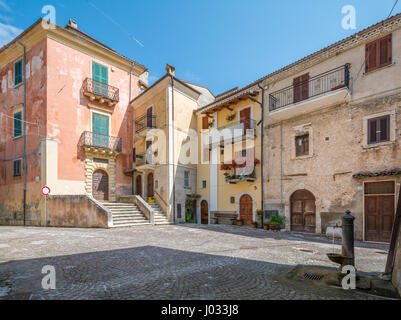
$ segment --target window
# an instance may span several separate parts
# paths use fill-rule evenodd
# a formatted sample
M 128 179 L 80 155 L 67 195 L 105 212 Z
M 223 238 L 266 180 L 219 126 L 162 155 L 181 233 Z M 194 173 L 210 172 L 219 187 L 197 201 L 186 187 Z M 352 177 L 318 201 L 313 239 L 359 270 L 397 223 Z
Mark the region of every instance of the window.
M 155 180 L 155 189 L 158 189 L 158 180 Z
M 22 83 L 22 60 L 18 60 L 14 65 L 14 84 L 15 86 L 21 83 Z
M 207 130 L 209 128 L 209 124 L 208 117 L 206 116 L 202 118 L 202 129 Z
M 18 177 L 21 176 L 22 166 L 22 159 L 17 159 L 13 161 L 13 175 L 14 177 Z
M 94 113 L 93 112 L 92 117 L 93 142 L 94 146 L 103 147 L 108 147 L 109 145 L 109 117 L 101 114 Z
M 208 181 L 204 180 L 202 182 L 202 187 L 204 190 L 207 186 L 207 182 Z
M 177 218 L 180 219 L 181 219 L 182 215 L 182 209 L 181 204 L 177 204 Z
M 304 134 L 306 135 L 298 136 L 295 139 L 295 143 L 296 157 L 306 156 L 309 155 L 309 134 Z
M 99 64 L 95 62 L 93 62 L 92 67 L 93 87 L 93 93 L 103 96 L 107 97 L 108 93 L 108 68 Z
M 13 124 L 14 122 L 13 133 L 13 137 L 16 138 L 22 136 L 22 111 L 21 111 L 14 113 L 14 119 Z
M 132 151 L 132 157 L 134 164 L 136 161 L 136 148 L 133 148 Z
M 185 171 L 184 174 L 184 187 L 189 187 L 190 185 L 190 173 L 189 171 Z
M 233 197 L 230 197 L 230 203 L 233 204 L 235 203 L 235 197 L 231 196 Z
M 390 141 L 390 115 L 386 115 L 386 116 L 379 117 L 371 119 L 368 120 L 368 144 L 373 144 Z
M 391 34 L 379 39 L 374 41 L 366 45 L 365 56 L 366 63 L 365 64 L 365 72 L 369 72 L 390 64 L 392 63 L 392 36 Z

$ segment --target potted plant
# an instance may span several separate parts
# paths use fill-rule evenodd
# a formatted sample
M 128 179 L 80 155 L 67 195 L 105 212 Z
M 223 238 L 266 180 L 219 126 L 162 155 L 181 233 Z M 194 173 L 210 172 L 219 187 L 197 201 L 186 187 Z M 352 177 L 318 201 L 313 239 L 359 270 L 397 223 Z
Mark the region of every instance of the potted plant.
M 214 122 L 215 121 L 209 121 L 208 123 L 208 127 L 211 128 L 213 126 Z
M 255 228 L 256 229 L 258 225 L 259 224 L 255 221 L 253 221 L 252 224 L 252 228 Z
M 228 121 L 231 121 L 235 119 L 236 115 L 236 112 L 235 112 L 231 114 L 226 117 L 227 122 Z
M 270 218 L 267 223 L 268 223 L 270 230 L 277 231 L 281 230 L 281 227 L 284 220 L 284 218 L 275 214 L 273 214 Z
M 262 216 L 264 212 L 262 209 L 257 209 L 256 212 L 258 216 Z
M 269 230 L 269 224 L 268 223 L 264 223 L 264 227 L 263 225 L 264 230 Z
M 243 226 L 244 222 L 243 218 L 238 218 L 236 221 L 237 226 Z

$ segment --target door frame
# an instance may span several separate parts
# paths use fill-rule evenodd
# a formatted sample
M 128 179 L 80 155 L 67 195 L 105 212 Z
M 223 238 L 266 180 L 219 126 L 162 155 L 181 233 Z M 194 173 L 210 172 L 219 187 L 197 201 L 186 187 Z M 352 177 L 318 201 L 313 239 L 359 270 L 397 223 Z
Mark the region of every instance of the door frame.
M 363 215 L 362 219 L 363 221 L 362 225 L 363 231 L 363 242 L 374 243 L 383 243 L 385 242 L 380 242 L 370 241 L 366 240 L 366 236 L 365 223 L 366 225 L 365 218 L 365 184 L 373 183 L 388 182 L 394 182 L 394 194 L 377 194 L 380 195 L 394 195 L 394 206 L 395 210 L 394 215 L 394 220 L 396 215 L 397 201 L 397 180 L 395 179 L 387 179 L 385 180 L 369 180 L 363 181 L 362 197 Z
M 240 217 L 240 201 L 243 195 L 249 195 L 252 199 L 252 205 L 253 205 L 252 209 L 253 213 L 253 218 L 252 216 L 253 221 L 256 221 L 256 217 L 257 203 L 255 198 L 253 194 L 249 192 L 244 192 L 240 194 L 239 193 L 237 200 L 237 215 L 239 219 Z
M 100 200 L 96 199 L 93 193 L 93 175 L 98 171 L 102 171 L 106 174 L 108 178 L 107 191 L 107 200 L 102 200 L 105 201 L 110 201 L 111 195 L 111 190 L 110 186 L 111 182 L 110 179 L 110 175 L 108 171 L 106 169 L 102 168 L 95 168 L 92 173 L 92 183 L 91 194 L 93 198 L 99 201 Z
M 294 232 L 308 234 L 319 234 L 317 231 L 317 215 L 318 217 L 317 208 L 318 208 L 316 195 L 309 189 L 306 188 L 302 189 L 297 189 L 290 194 L 289 199 L 289 230 L 290 232 Z M 301 231 L 293 231 L 292 216 L 293 212 L 292 207 L 292 199 L 295 193 L 299 192 L 297 191 L 307 191 L 314 197 L 315 215 L 315 228 L 313 232 Z

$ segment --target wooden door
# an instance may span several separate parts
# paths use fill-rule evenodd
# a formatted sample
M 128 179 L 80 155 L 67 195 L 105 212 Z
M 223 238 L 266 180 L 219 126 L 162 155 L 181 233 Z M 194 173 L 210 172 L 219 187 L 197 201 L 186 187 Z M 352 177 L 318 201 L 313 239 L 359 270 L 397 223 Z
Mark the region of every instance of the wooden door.
M 240 111 L 240 123 L 242 123 L 244 128 L 244 135 L 246 134 L 246 130 L 249 129 L 251 129 L 251 108 L 245 108 Z
M 92 194 L 95 199 L 102 201 L 107 201 L 109 198 L 109 180 L 108 175 L 105 171 L 101 170 L 97 170 L 93 173 L 92 180 Z
M 395 195 L 365 195 L 365 241 L 385 242 L 389 243 L 391 238 L 391 234 L 393 226 L 395 209 Z
M 142 197 L 142 176 L 138 175 L 140 176 L 137 176 L 136 181 L 136 195 L 138 195 Z
M 316 213 L 315 198 L 313 194 L 307 190 L 297 190 L 291 197 L 291 230 L 293 231 L 300 232 L 315 233 L 316 229 Z
M 203 200 L 201 203 L 201 224 L 209 224 L 209 215 L 208 204 L 206 200 Z
M 148 186 L 147 190 L 148 192 L 147 196 L 149 197 L 153 197 L 154 195 L 154 177 L 153 173 L 149 173 L 148 175 L 148 179 L 147 183 L 148 182 L 147 186 Z
M 294 103 L 304 100 L 308 99 L 309 95 L 309 73 L 308 73 L 296 78 L 294 78 L 293 83 L 293 87 Z
M 253 222 L 253 203 L 252 198 L 248 195 L 243 195 L 240 199 L 240 218 L 244 219 L 244 224 L 245 222 L 248 226 L 249 225 Z

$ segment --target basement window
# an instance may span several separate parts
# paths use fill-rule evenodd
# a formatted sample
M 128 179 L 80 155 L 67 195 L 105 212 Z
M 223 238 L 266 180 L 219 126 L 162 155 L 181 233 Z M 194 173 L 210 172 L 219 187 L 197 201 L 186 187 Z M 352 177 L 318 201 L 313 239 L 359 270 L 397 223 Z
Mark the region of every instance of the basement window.
M 296 157 L 308 156 L 309 154 L 309 134 L 305 134 L 305 135 L 295 137 L 295 143 Z
M 15 159 L 13 162 L 13 176 L 15 177 L 19 177 L 21 176 L 22 168 L 22 159 Z

